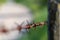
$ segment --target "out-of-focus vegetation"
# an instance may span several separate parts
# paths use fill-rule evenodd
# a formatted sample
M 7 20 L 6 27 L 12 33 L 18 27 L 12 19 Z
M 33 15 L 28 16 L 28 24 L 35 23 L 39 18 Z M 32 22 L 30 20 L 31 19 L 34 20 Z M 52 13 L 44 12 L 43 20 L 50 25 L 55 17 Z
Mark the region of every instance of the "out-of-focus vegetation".
M 39 11 L 37 10 L 40 9 L 40 8 L 45 6 L 46 4 L 47 6 L 47 0 L 14 0 L 18 3 L 21 3 L 30 7 L 31 9 Z
M 34 22 L 38 22 L 47 21 L 47 12 L 48 14 L 47 5 L 47 0 L 15 0 L 15 2 L 22 4 L 27 6 L 32 10 L 34 18 Z M 47 31 L 47 26 L 46 25 L 42 27 L 43 28 L 38 27 L 35 29 L 36 28 L 31 28 L 28 33 L 29 34 L 25 36 L 20 40 L 48 40 L 48 35 L 47 37 L 48 34 L 47 33 L 48 29 Z M 6 1 L 0 0 L 1 3 L 4 2 Z
M 14 0 L 18 3 L 19 3 L 23 4 L 27 6 L 32 10 L 34 18 L 34 22 L 38 22 L 47 21 L 47 12 L 48 14 L 47 10 L 48 12 L 47 7 L 47 0 Z M 48 35 L 47 37 L 48 34 L 47 33 L 48 29 L 47 31 L 47 26 L 46 25 L 41 28 L 39 27 L 35 28 L 37 29 L 32 28 L 29 30 L 28 35 L 23 37 L 22 40 L 48 40 Z
M 0 6 L 7 1 L 5 0 L 0 0 Z

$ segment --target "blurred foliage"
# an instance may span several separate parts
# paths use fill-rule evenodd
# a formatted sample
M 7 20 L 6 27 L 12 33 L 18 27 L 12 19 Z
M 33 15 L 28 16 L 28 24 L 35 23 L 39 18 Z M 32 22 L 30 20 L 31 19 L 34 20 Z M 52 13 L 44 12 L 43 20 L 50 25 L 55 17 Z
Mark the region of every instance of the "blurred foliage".
M 34 18 L 34 22 L 39 22 L 48 20 L 47 19 L 47 1 L 49 0 L 14 0 L 18 3 L 23 4 L 27 6 L 32 10 L 34 15 L 33 14 Z M 35 29 L 36 28 L 31 28 L 28 33 L 28 35 L 23 37 L 22 40 L 48 40 L 47 34 L 48 36 L 47 31 L 47 25 L 46 25 L 44 26 L 43 27 L 43 28 L 38 27 Z
M 6 0 L 0 0 L 0 5 L 6 2 Z
M 22 40 L 48 40 L 48 31 L 47 33 L 48 29 L 47 25 L 46 25 L 42 27 L 41 26 L 36 28 L 31 28 L 28 33 L 28 35 L 23 37 Z M 35 20 L 34 18 L 34 22 L 40 22 L 48 20 L 47 19 L 47 7 L 44 7 L 44 8 L 38 11 L 35 11 L 34 16 Z M 41 27 L 41 28 L 40 29 L 40 27 Z
M 47 1 L 49 0 L 15 0 L 17 3 L 21 3 L 28 6 L 33 10 L 38 11 L 38 9 L 39 9 L 47 5 Z
M 34 22 L 39 22 L 48 20 L 47 19 L 47 12 L 48 14 L 47 9 L 47 1 L 49 0 L 15 0 L 16 2 L 27 6 L 31 9 L 34 15 L 33 14 L 34 18 Z M 20 40 L 48 40 L 48 38 L 47 34 L 48 36 L 47 31 L 47 25 L 43 26 L 42 28 L 38 27 L 35 29 L 36 28 L 31 28 L 28 33 L 29 34 L 25 36 Z M 6 0 L 2 1 L 4 0 L 0 0 L 1 3 L 4 3 L 5 1 Z

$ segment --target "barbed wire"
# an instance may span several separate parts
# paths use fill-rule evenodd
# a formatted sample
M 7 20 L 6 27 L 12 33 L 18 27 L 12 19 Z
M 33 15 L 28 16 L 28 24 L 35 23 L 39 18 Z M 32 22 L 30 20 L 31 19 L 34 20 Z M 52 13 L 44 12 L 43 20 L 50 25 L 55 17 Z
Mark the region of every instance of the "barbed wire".
M 29 24 L 23 27 L 20 25 L 17 26 L 17 28 L 9 30 L 4 28 L 2 29 L 0 29 L 0 33 L 5 33 L 16 30 L 21 31 L 21 29 L 29 29 L 33 27 L 35 28 L 39 26 L 41 27 L 47 24 L 47 22 L 36 22 L 38 23 Z

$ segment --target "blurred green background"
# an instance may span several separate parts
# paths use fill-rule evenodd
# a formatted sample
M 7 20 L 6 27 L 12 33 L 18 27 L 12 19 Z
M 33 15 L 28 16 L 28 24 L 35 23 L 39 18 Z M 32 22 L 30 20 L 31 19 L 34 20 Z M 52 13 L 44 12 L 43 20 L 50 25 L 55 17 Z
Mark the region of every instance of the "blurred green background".
M 34 18 L 34 22 L 38 22 L 47 21 L 47 12 L 48 14 L 47 5 L 47 0 L 16 0 L 17 3 L 19 3 L 23 4 L 27 6 L 32 10 Z M 38 27 L 35 29 L 36 28 L 31 28 L 28 33 L 28 35 L 23 37 L 22 40 L 48 40 L 48 37 L 47 30 L 48 32 L 47 25 L 43 26 L 42 28 Z
M 34 22 L 38 22 L 47 21 L 47 14 L 48 16 L 47 12 L 48 14 L 47 5 L 47 0 L 16 0 L 14 1 L 20 4 L 26 5 L 27 6 L 32 10 L 34 18 Z M 31 28 L 27 34 L 29 34 L 25 36 L 20 40 L 48 40 L 48 37 L 47 30 L 48 32 L 47 25 L 44 26 L 40 28 L 41 27 L 37 27 L 35 30 L 35 28 Z M 3 1 L 5 0 L 0 0 L 0 4 L 5 2 L 7 0 Z

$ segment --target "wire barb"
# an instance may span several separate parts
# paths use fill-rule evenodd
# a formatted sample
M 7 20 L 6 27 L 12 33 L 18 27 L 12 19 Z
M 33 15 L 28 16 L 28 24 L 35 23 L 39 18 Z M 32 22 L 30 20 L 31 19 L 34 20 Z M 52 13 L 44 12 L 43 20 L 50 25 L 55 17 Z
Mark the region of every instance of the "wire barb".
M 33 27 L 35 28 L 39 26 L 43 26 L 48 22 L 39 22 L 37 23 L 29 24 L 24 27 L 21 26 L 23 25 L 18 25 L 17 28 L 9 30 L 5 29 L 0 30 L 0 32 L 5 33 L 16 30 L 21 31 L 21 29 L 29 29 Z

